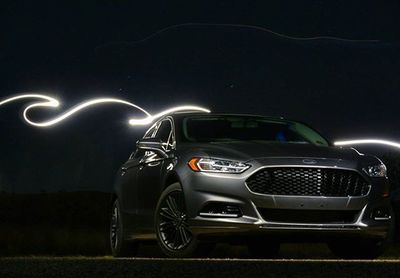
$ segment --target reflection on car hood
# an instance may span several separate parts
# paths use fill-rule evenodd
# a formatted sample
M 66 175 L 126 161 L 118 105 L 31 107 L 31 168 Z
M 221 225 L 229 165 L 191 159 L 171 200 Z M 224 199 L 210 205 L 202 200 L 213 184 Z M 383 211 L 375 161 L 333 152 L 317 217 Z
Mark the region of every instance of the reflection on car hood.
M 185 144 L 186 148 L 192 149 L 199 153 L 203 153 L 211 157 L 233 159 L 244 160 L 248 160 L 256 158 L 269 157 L 303 157 L 316 158 L 345 159 L 351 160 L 359 158 L 360 154 L 353 149 L 335 147 L 319 146 L 311 144 L 289 143 L 266 142 L 258 141 L 233 141 L 231 142 L 194 143 L 189 143 Z

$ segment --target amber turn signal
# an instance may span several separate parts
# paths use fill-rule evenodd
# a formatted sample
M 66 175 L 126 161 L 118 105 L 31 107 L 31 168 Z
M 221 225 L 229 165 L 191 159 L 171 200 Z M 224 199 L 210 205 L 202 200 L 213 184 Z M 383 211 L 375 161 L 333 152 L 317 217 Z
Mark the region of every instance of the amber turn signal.
M 190 168 L 192 170 L 197 172 L 200 171 L 199 167 L 197 166 L 197 162 L 198 162 L 200 158 L 195 157 L 191 159 L 190 159 L 188 163 L 188 165 Z

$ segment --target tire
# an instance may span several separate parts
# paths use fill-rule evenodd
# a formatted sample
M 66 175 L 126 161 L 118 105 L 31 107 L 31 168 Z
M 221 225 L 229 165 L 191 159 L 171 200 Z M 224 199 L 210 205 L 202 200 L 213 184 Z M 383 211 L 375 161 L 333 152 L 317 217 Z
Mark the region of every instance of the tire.
M 167 187 L 160 196 L 156 209 L 155 216 L 155 228 L 158 244 L 165 255 L 169 257 L 179 258 L 203 256 L 207 255 L 214 245 L 200 242 L 197 238 L 191 231 L 187 222 L 186 209 L 182 187 L 179 183 L 174 183 Z
M 120 205 L 120 204 L 117 198 L 113 203 L 110 216 L 110 220 L 109 239 L 111 252 L 112 256 L 117 257 L 130 257 L 136 255 L 138 247 L 138 243 L 126 240 L 125 235 L 123 222 Z
M 384 252 L 386 244 L 386 240 L 371 240 L 373 239 L 365 240 L 356 240 L 338 240 L 328 243 L 329 248 L 335 256 L 345 259 L 374 259 L 380 256 Z
M 278 256 L 280 247 L 280 243 L 279 242 L 275 242 L 269 241 L 263 238 L 254 238 L 247 243 L 248 250 L 251 257 L 256 258 L 275 258 Z

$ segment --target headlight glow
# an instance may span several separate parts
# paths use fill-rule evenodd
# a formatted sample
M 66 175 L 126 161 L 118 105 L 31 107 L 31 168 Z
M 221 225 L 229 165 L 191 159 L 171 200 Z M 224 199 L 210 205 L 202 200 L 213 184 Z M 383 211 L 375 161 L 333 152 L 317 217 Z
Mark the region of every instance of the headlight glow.
M 369 166 L 363 169 L 370 177 L 386 177 L 387 173 L 387 169 L 385 165 L 383 164 L 378 164 L 380 165 Z
M 189 168 L 196 172 L 202 172 L 225 173 L 241 173 L 248 169 L 250 165 L 241 162 L 235 161 L 216 159 L 210 158 L 205 158 L 193 157 L 188 163 Z

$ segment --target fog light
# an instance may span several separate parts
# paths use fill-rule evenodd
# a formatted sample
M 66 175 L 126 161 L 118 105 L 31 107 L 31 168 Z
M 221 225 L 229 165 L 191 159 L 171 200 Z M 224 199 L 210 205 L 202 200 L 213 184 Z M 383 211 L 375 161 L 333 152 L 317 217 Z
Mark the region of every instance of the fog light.
M 387 208 L 376 208 L 371 214 L 371 218 L 372 218 L 377 221 L 386 221 L 391 219 L 391 217 L 390 210 Z
M 242 213 L 241 209 L 237 206 L 232 205 L 228 204 L 218 203 L 213 202 L 208 204 L 203 208 L 199 214 L 200 216 L 205 217 L 219 217 L 234 218 L 241 217 Z

